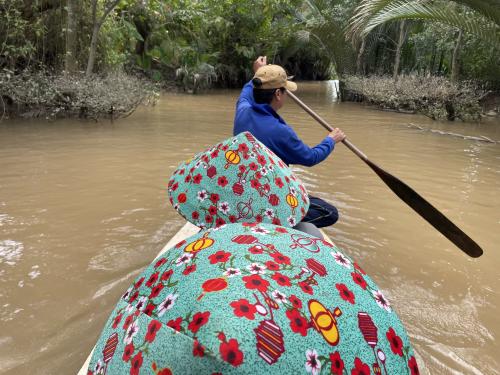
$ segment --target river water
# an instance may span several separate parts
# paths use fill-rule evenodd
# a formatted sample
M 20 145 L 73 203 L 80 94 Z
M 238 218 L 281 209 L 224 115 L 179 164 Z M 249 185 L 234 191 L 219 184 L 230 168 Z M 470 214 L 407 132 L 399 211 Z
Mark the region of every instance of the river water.
M 168 202 L 166 188 L 169 176 L 180 161 L 231 135 L 234 103 L 239 92 L 227 90 L 198 95 L 164 94 L 155 107 L 141 108 L 128 118 L 116 121 L 84 122 L 76 120 L 46 121 L 3 121 L 0 125 L 0 374 L 69 374 L 77 372 L 93 346 L 110 312 L 125 289 L 183 223 Z M 494 120 L 480 124 L 434 122 L 423 116 L 383 112 L 352 103 L 334 103 L 329 83 L 302 83 L 298 95 L 330 123 L 343 129 L 351 141 L 382 167 L 404 181 L 425 197 L 482 246 L 485 252 L 483 257 L 471 260 L 397 198 L 370 169 L 345 147 L 339 145 L 328 160 L 312 168 L 295 168 L 311 192 L 332 202 L 340 209 L 340 222 L 326 231 L 336 243 L 357 260 L 387 294 L 406 327 L 417 353 L 422 373 L 443 374 L 500 374 L 500 295 L 498 286 L 500 281 L 500 145 L 417 129 L 413 126 L 500 140 L 500 121 Z M 324 138 L 325 132 L 291 101 L 280 113 L 307 143 L 312 145 Z

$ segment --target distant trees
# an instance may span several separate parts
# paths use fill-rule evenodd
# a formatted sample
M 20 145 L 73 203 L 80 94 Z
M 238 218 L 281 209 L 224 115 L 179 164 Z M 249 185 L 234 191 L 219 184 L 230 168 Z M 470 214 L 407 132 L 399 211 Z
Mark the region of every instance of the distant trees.
M 268 61 L 281 64 L 300 79 L 321 79 L 349 74 L 373 75 L 380 74 L 391 75 L 395 81 L 400 74 L 410 73 L 445 76 L 455 79 L 466 78 L 497 80 L 500 75 L 500 11 L 496 0 L 439 0 L 431 1 L 409 0 L 174 0 L 0 0 L 0 72 L 5 69 L 15 72 L 45 69 L 50 71 L 83 72 L 87 75 L 115 70 L 138 71 L 157 81 L 177 79 L 180 84 L 191 89 L 205 85 L 238 86 L 250 77 L 252 60 L 258 55 L 268 54 Z

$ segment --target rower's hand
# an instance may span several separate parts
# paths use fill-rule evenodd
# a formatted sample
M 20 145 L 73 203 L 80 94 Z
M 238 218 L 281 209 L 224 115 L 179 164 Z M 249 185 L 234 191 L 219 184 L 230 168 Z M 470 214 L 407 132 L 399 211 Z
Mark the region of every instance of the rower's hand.
M 336 144 L 344 140 L 346 136 L 345 135 L 343 131 L 338 128 L 336 128 L 331 132 L 330 132 L 328 136 L 334 140 Z
M 254 73 L 261 67 L 267 65 L 267 56 L 260 56 L 254 61 L 253 65 L 253 69 Z

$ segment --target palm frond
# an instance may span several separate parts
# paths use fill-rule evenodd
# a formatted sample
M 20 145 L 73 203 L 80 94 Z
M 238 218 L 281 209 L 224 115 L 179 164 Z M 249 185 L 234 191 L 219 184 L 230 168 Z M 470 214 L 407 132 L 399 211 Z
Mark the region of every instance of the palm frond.
M 498 0 L 455 0 L 455 2 L 459 3 L 468 7 L 476 11 L 481 14 L 485 17 L 493 21 L 496 25 L 500 26 L 500 4 Z
M 473 11 L 473 15 L 465 15 L 452 7 L 443 7 L 443 5 L 438 3 L 422 3 L 417 1 L 364 0 L 358 8 L 362 8 L 364 12 L 362 16 L 358 15 L 351 20 L 349 31 L 350 37 L 354 39 L 359 36 L 365 36 L 378 26 L 387 22 L 406 19 L 415 19 L 438 22 L 464 30 L 464 31 L 475 35 L 487 42 L 500 47 L 500 28 L 496 23 L 477 12 Z M 374 9 L 369 5 L 376 2 L 378 7 L 385 1 L 387 4 L 381 9 L 370 14 L 367 9 Z M 473 0 L 458 0 L 464 2 Z

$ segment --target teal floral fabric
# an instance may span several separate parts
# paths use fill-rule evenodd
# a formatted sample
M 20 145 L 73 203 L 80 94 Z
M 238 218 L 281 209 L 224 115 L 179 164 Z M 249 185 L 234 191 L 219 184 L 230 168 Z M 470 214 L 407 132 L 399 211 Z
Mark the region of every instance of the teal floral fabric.
M 356 262 L 344 254 L 338 247 L 320 239 L 292 229 L 263 223 L 227 225 L 201 232 L 179 243 L 150 265 L 135 281 L 122 297 L 109 318 L 95 348 L 87 374 L 137 374 L 141 373 L 170 374 L 278 374 L 321 373 L 361 375 L 376 374 L 418 374 L 418 366 L 403 325 L 381 291 Z
M 202 229 L 220 226 L 227 223 L 246 222 L 263 222 L 292 227 L 302 220 L 309 208 L 309 199 L 305 187 L 292 172 L 290 168 L 269 149 L 253 137 L 251 133 L 245 132 L 218 144 L 207 150 L 196 155 L 192 159 L 181 164 L 174 172 L 168 184 L 170 202 L 184 218 Z

